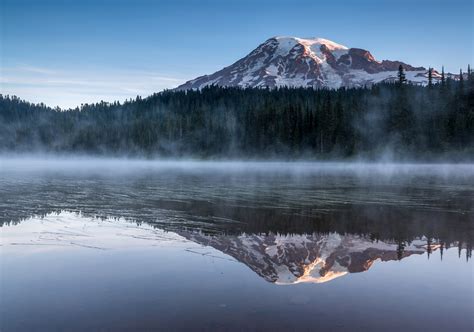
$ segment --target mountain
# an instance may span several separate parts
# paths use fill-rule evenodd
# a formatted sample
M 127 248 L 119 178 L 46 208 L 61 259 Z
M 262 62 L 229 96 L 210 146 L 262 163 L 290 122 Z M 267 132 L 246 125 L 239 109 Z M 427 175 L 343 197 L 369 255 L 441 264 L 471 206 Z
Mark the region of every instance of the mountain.
M 366 271 L 378 260 L 385 261 L 393 261 L 417 254 L 426 253 L 428 246 L 426 238 L 421 238 L 408 244 L 401 250 L 396 243 L 374 241 L 362 236 L 349 234 L 341 235 L 337 233 L 321 234 L 316 233 L 297 235 L 261 234 L 221 235 L 213 236 L 195 232 L 178 231 L 177 234 L 193 242 L 212 247 L 234 258 L 238 261 L 246 265 L 266 281 L 280 285 L 302 283 L 322 283 L 330 281 L 348 274 Z M 432 250 L 438 249 L 440 245 L 432 242 L 428 247 Z
M 198 89 L 211 85 L 247 87 L 278 87 L 282 86 L 297 87 L 331 88 L 364 86 L 379 82 L 396 80 L 399 66 L 402 65 L 406 72 L 407 80 L 415 84 L 426 84 L 428 73 L 424 67 L 414 67 L 399 61 L 393 61 L 387 60 L 379 61 L 367 50 L 356 48 L 349 48 L 326 39 L 320 38 L 305 39 L 294 37 L 275 37 L 269 39 L 259 46 L 248 55 L 229 66 L 210 75 L 205 75 L 189 81 L 178 87 L 177 90 Z M 440 74 L 434 70 L 433 80 L 440 80 Z

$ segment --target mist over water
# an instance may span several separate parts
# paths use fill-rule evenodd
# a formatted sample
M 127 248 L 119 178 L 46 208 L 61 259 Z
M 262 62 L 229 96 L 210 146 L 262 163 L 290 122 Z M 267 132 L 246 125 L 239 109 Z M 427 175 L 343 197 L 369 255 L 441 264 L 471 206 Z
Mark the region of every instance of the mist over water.
M 472 244 L 474 240 L 474 169 L 472 164 L 445 164 L 341 162 L 280 162 L 117 159 L 79 157 L 63 158 L 35 155 L 0 158 L 0 218 L 2 281 L 0 292 L 2 317 L 8 317 L 0 325 L 4 330 L 59 329 L 74 326 L 79 330 L 109 328 L 149 329 L 160 325 L 169 329 L 228 328 L 304 329 L 315 324 L 328 329 L 418 329 L 469 330 L 471 325 L 469 304 L 472 300 Z M 353 299 L 357 299 L 360 310 L 353 311 Z M 381 319 L 372 319 L 375 311 Z
M 409 175 L 430 174 L 440 176 L 448 175 L 472 177 L 474 163 L 433 163 L 411 162 L 371 161 L 358 160 L 352 161 L 285 161 L 277 160 L 263 161 L 226 159 L 216 160 L 184 159 L 166 159 L 116 158 L 91 157 L 83 155 L 72 156 L 38 155 L 11 154 L 0 156 L 0 167 L 5 171 L 17 170 L 28 171 L 38 171 L 52 169 L 72 170 L 79 171 L 83 170 L 87 171 L 103 169 L 119 172 L 128 171 L 132 172 L 142 170 L 180 170 L 203 171 L 209 170 L 224 171 L 251 171 L 275 173 L 288 173 L 294 175 L 301 173 L 342 172 L 362 175 L 370 173 L 383 175 L 404 174 Z
M 460 220 L 467 219 L 473 211 L 474 169 L 471 164 L 409 164 L 375 163 L 260 162 L 228 161 L 93 159 L 81 157 L 75 158 L 41 158 L 23 157 L 0 160 L 0 195 L 3 199 L 3 211 L 2 222 L 18 221 L 29 216 L 64 210 L 79 212 L 102 217 L 125 217 L 139 221 L 167 223 L 167 219 L 159 220 L 158 216 L 164 213 L 181 214 L 199 218 L 210 228 L 222 227 L 220 219 L 232 221 L 226 228 L 246 228 L 241 225 L 255 225 L 251 216 L 244 214 L 249 209 L 267 216 L 258 219 L 276 227 L 278 223 L 275 213 L 282 219 L 286 219 L 285 224 L 298 226 L 302 222 L 293 222 L 289 219 L 323 219 L 333 214 L 336 220 L 349 210 L 359 210 L 359 214 L 366 212 L 375 223 L 376 216 L 381 217 L 387 207 L 400 213 L 410 208 L 412 216 L 431 213 L 435 219 L 449 220 L 435 213 L 449 214 Z

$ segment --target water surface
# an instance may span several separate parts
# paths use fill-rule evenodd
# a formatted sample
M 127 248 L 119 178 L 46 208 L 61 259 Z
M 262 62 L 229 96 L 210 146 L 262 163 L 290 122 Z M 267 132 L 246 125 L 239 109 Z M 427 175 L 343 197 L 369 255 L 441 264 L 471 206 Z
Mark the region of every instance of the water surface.
M 157 162 L 113 160 L 11 160 L 0 160 L 1 284 L 1 330 L 196 329 L 349 330 L 442 330 L 471 331 L 473 327 L 473 266 L 471 256 L 473 233 L 474 172 L 471 165 L 415 165 L 308 163 Z

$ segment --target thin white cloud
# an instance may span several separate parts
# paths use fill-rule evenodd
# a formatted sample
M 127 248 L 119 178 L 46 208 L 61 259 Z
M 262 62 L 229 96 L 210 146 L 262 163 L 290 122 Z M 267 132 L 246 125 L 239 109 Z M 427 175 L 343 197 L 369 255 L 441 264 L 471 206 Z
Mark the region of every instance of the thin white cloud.
M 32 66 L 24 64 L 20 64 L 19 66 L 13 67 L 1 68 L 1 71 L 5 73 L 12 72 L 34 73 L 39 74 L 54 74 L 57 72 L 48 68 L 47 68 Z
M 1 68 L 0 83 L 0 93 L 14 95 L 34 103 L 42 102 L 50 106 L 59 106 L 63 108 L 75 107 L 81 104 L 98 102 L 102 100 L 109 102 L 134 98 L 138 95 L 146 96 L 164 89 L 174 88 L 185 81 L 185 79 L 168 76 L 157 72 L 141 70 L 111 70 L 105 71 L 83 70 L 71 70 L 67 71 L 26 65 L 22 64 L 14 67 Z

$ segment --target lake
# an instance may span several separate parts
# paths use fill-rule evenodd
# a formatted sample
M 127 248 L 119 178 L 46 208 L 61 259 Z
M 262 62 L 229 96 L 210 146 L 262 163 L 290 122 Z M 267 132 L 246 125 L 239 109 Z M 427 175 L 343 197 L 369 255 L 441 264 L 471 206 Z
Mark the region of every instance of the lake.
M 0 309 L 1 331 L 112 330 L 273 330 L 398 331 L 403 330 L 472 331 L 474 306 L 474 267 L 471 257 L 474 238 L 474 165 L 281 162 L 224 162 L 119 160 L 107 159 L 45 159 L 10 158 L 0 160 Z

